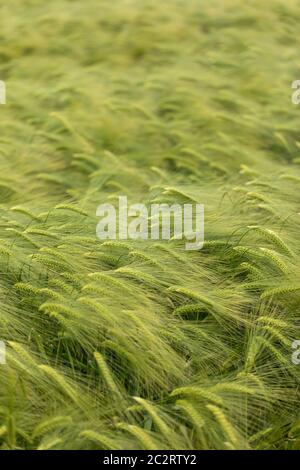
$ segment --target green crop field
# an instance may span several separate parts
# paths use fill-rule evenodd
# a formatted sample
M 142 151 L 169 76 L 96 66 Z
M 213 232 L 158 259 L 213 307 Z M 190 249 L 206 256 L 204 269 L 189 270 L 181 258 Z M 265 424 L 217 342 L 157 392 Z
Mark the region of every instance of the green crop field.
M 300 340 L 300 105 L 292 104 L 292 82 L 300 78 L 300 9 L 298 0 L 68 0 L 11 0 L 0 5 L 0 79 L 6 85 L 6 104 L 0 104 L 0 340 L 7 350 L 0 366 L 0 449 L 300 449 L 300 362 L 295 341 Z M 96 236 L 98 204 L 116 204 L 120 195 L 126 195 L 129 203 L 205 204 L 205 236 L 202 250 L 186 250 L 184 240 L 99 240 Z

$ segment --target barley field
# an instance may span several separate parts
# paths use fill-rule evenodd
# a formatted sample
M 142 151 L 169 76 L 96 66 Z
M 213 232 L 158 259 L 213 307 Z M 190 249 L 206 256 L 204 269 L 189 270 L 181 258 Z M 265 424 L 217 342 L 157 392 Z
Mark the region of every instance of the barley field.
M 0 449 L 52 450 L 91 449 L 300 449 L 300 360 L 296 348 L 300 335 L 300 225 L 300 105 L 292 104 L 292 81 L 299 79 L 300 11 L 298 0 L 239 0 L 49 0 L 13 0 L 1 2 L 0 80 L 6 84 L 6 104 L 0 104 L 0 339 L 6 350 L 0 369 Z M 96 237 L 97 205 L 116 202 L 124 194 L 130 203 L 205 204 L 205 238 L 202 250 L 186 250 L 183 240 L 100 240 Z

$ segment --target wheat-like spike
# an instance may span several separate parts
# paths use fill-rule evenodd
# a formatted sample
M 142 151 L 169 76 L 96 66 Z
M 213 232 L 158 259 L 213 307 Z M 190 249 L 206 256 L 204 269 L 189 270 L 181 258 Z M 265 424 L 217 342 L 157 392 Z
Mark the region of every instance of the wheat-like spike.
M 27 350 L 19 343 L 13 341 L 9 341 L 8 343 L 9 345 L 28 365 L 34 369 L 36 369 L 38 367 L 39 367 L 36 361 L 35 360 Z
M 60 205 L 56 205 L 55 208 L 57 210 L 68 210 L 84 216 L 88 216 L 88 214 L 83 210 L 73 205 L 69 204 L 58 204 Z
M 87 285 L 83 286 L 81 290 L 83 293 L 94 294 L 98 297 L 100 296 L 101 297 L 107 296 L 108 292 L 107 293 L 107 288 L 104 286 L 98 286 L 94 284 L 85 284 Z
M 283 285 L 283 286 L 272 288 L 267 290 L 261 294 L 261 299 L 263 299 L 275 296 L 284 295 L 290 293 L 296 292 L 296 291 L 300 290 L 300 285 Z
M 12 256 L 12 251 L 9 249 L 3 246 L 0 246 L 0 254 L 4 256 Z
M 53 416 L 55 417 L 48 418 L 40 423 L 34 428 L 33 435 L 34 438 L 42 435 L 49 432 L 50 431 L 59 427 L 62 427 L 67 426 L 72 424 L 72 418 L 69 416 Z
M 66 271 L 71 268 L 70 267 L 64 263 L 55 259 L 49 258 L 49 257 L 37 254 L 36 254 L 29 256 L 33 259 L 44 266 L 51 269 L 60 271 L 61 270 Z
M 288 347 L 289 347 L 290 343 L 290 341 L 281 333 L 275 328 L 273 326 L 269 325 L 263 325 L 262 324 L 261 329 L 266 331 L 268 332 L 275 338 L 283 344 Z
M 261 343 L 259 341 L 257 336 L 254 336 L 251 342 L 248 350 L 247 353 L 245 361 L 245 370 L 248 374 L 250 370 L 251 371 L 254 366 L 256 358 L 260 350 Z
M 257 339 L 263 346 L 271 352 L 280 363 L 286 365 L 287 363 L 287 359 L 272 345 L 270 341 L 265 338 L 258 336 Z
M 256 433 L 248 438 L 249 443 L 251 443 L 257 440 L 261 440 L 261 438 L 265 436 L 271 432 L 272 432 L 274 428 L 273 427 L 269 427 L 269 428 L 262 430 Z
M 260 316 L 257 320 L 257 322 L 262 323 L 264 323 L 270 325 L 270 324 L 281 329 L 282 328 L 288 328 L 289 324 L 284 321 L 278 318 L 276 318 L 269 316 Z
M 139 368 L 139 363 L 135 356 L 125 348 L 118 344 L 110 340 L 105 340 L 103 343 L 103 347 L 106 349 L 110 349 L 110 350 L 115 352 L 120 358 L 125 357 L 133 367 L 134 368 L 138 370 Z
M 70 330 L 70 325 L 71 323 L 69 319 L 67 319 L 55 311 L 43 311 L 43 313 L 47 314 L 50 318 L 54 318 L 64 329 L 66 331 Z
M 52 381 L 58 385 L 62 392 L 63 392 L 78 406 L 80 406 L 81 402 L 80 398 L 77 392 L 70 386 L 62 375 L 56 370 L 50 366 L 46 365 L 38 365 L 39 369 L 43 371 Z
M 199 294 L 189 289 L 183 287 L 177 286 L 172 286 L 167 289 L 169 292 L 173 292 L 177 293 L 182 294 L 190 298 L 204 303 L 212 307 L 214 304 L 211 300 L 201 294 Z
M 2 425 L 1 427 L 0 425 L 0 437 L 2 437 L 6 434 L 8 430 L 6 425 Z
M 62 178 L 56 175 L 41 173 L 40 172 L 37 176 L 39 180 L 40 179 L 51 183 L 54 183 L 60 185 L 64 185 L 65 183 L 62 179 Z M 43 213 L 38 215 L 42 218 L 45 216 L 45 213 Z
M 242 384 L 235 383 L 231 383 L 227 382 L 229 383 L 219 383 L 215 385 L 211 388 L 212 392 L 228 392 L 244 394 L 250 395 L 254 395 L 256 392 L 254 389 Z
M 124 423 L 119 423 L 116 427 L 120 429 L 126 431 L 137 439 L 145 450 L 158 450 L 159 448 L 157 444 L 155 442 L 149 435 L 146 431 L 137 426 Z
M 174 438 L 173 433 L 171 432 L 169 427 L 162 419 L 158 414 L 155 408 L 151 403 L 144 399 L 140 397 L 133 397 L 133 399 L 145 409 L 151 417 L 152 417 L 153 421 L 161 433 L 166 439 L 168 441 L 169 441 L 171 445 Z
M 240 266 L 244 269 L 250 272 L 250 273 L 254 279 L 259 280 L 263 279 L 263 274 L 258 268 L 247 262 L 243 262 Z
M 99 352 L 95 351 L 94 353 L 94 357 L 97 363 L 99 370 L 108 386 L 110 390 L 118 396 L 121 397 L 121 395 L 117 386 L 107 365 L 103 356 Z
M 43 442 L 38 446 L 37 450 L 48 450 L 62 443 L 64 441 L 60 438 L 56 438 L 54 437 L 53 439 L 47 440 Z
M 10 210 L 16 212 L 20 213 L 29 217 L 34 220 L 40 221 L 38 220 L 40 220 L 39 216 L 37 216 L 34 214 L 29 210 L 23 207 L 19 206 L 15 206 L 10 209 Z
M 31 239 L 30 237 L 26 235 L 27 234 L 19 230 L 12 228 L 6 228 L 6 232 L 7 231 L 14 233 L 17 237 L 18 236 L 24 240 L 29 243 L 36 248 L 39 248 L 39 245 L 32 240 Z
M 129 255 L 146 263 L 153 266 L 158 268 L 163 271 L 164 271 L 164 266 L 160 263 L 155 260 L 149 256 L 141 252 L 137 251 L 131 251 L 129 254 Z
M 28 361 L 24 360 L 24 357 L 21 357 L 20 354 L 18 355 L 19 359 L 17 359 L 17 355 L 12 353 L 12 352 L 9 348 L 6 352 L 6 356 L 7 362 L 13 366 L 15 370 L 21 370 L 24 375 L 24 371 L 29 376 L 33 376 L 36 371 L 38 370 L 37 367 L 37 363 L 33 368 L 33 364 L 29 363 Z
M 240 166 L 240 173 L 248 176 L 255 177 L 259 175 L 259 173 L 248 166 L 248 165 L 243 164 L 241 165 Z
M 272 230 L 264 228 L 257 226 L 249 226 L 248 228 L 255 231 L 272 243 L 280 250 L 284 252 L 286 254 L 290 256 L 294 256 L 292 252 L 285 242 L 281 239 L 281 237 Z
M 102 449 L 107 450 L 116 450 L 117 448 L 111 439 L 104 435 L 99 433 L 92 430 L 84 430 L 78 435 L 81 437 L 89 440 L 99 445 Z
M 293 181 L 299 183 L 300 183 L 300 178 L 294 175 L 290 175 L 284 174 L 280 176 L 280 179 L 283 179 Z M 293 160 L 295 163 L 297 159 L 294 159 L 296 160 Z
M 262 209 L 270 214 L 276 218 L 280 218 L 279 214 L 277 213 L 276 209 L 273 208 L 266 204 L 260 203 L 262 204 L 258 204 L 258 208 L 261 209 Z
M 69 235 L 65 237 L 64 238 L 64 242 L 69 242 L 77 244 L 81 244 L 85 245 L 90 244 L 95 245 L 96 240 L 97 241 L 96 237 L 83 236 L 75 235 Z
M 198 201 L 183 191 L 175 187 L 171 187 L 169 186 L 164 188 L 163 194 L 173 194 L 177 196 L 179 196 L 186 200 L 189 200 L 193 202 L 197 203 Z
M 63 272 L 59 274 L 61 275 L 60 276 L 71 282 L 75 287 L 80 289 L 82 284 L 81 280 L 81 276 L 79 275 L 72 274 L 68 272 Z
M 33 286 L 29 283 L 17 282 L 19 283 L 14 284 L 14 287 L 18 290 L 27 294 L 35 296 L 35 295 L 39 295 L 40 289 L 34 286 Z
M 270 199 L 263 195 L 259 193 L 255 192 L 247 192 L 246 197 L 248 198 L 257 200 L 262 202 L 269 203 L 271 202 Z
M 201 313 L 202 314 L 204 313 L 204 316 L 206 316 L 208 312 L 203 312 L 203 303 L 195 303 L 193 304 L 189 304 L 178 307 L 173 310 L 173 314 L 177 316 L 179 316 L 184 315 L 182 316 L 197 314 Z
M 121 267 L 116 270 L 116 272 L 118 272 L 135 279 L 142 283 L 144 283 L 157 286 L 158 282 L 156 278 L 155 277 L 151 275 L 132 268 L 125 267 Z
M 93 166 L 95 170 L 96 169 L 99 168 L 99 163 L 97 159 L 94 156 L 88 155 L 84 153 L 75 153 L 74 156 L 75 160 L 76 159 L 82 160 Z
M 203 418 L 200 414 L 198 410 L 196 409 L 192 403 L 187 400 L 177 400 L 175 404 L 184 410 L 184 411 L 187 415 L 192 421 L 194 423 L 198 430 L 203 430 L 201 429 L 205 426 L 205 422 Z
M 124 282 L 114 278 L 110 276 L 100 272 L 95 272 L 90 274 L 87 276 L 102 282 L 110 287 L 115 287 L 127 293 L 132 295 L 133 294 L 132 289 L 128 288 L 128 287 Z
M 267 248 L 260 247 L 261 252 L 270 260 L 284 273 L 285 273 L 288 271 L 287 267 L 283 261 L 280 258 L 277 252 L 274 251 Z
M 99 296 L 107 295 L 107 289 L 104 287 L 98 286 L 94 284 L 86 284 L 81 289 L 83 293 L 88 292 L 86 293 L 94 294 L 98 296 L 101 295 Z
M 237 445 L 238 443 L 238 439 L 237 434 L 235 429 L 228 419 L 227 418 L 222 410 L 218 407 L 214 405 L 209 404 L 205 406 L 210 410 L 221 427 L 226 436 L 228 437 L 232 444 Z
M 59 237 L 55 234 L 47 230 L 45 230 L 29 227 L 23 232 L 26 234 L 33 235 L 37 235 L 51 238 L 55 239 L 59 239 Z
M 41 247 L 39 251 L 43 253 L 46 253 L 53 256 L 55 259 L 58 258 L 65 263 L 69 264 L 68 263 L 68 260 L 65 255 L 64 255 L 57 250 L 53 248 L 45 247 Z
M 71 308 L 60 303 L 55 303 L 47 302 L 42 304 L 39 308 L 39 310 L 45 312 L 49 314 L 56 313 L 62 313 L 72 318 L 80 318 L 80 313 L 76 312 Z
M 278 253 L 273 250 L 267 249 L 268 248 L 259 247 L 259 253 L 258 251 L 247 247 L 241 246 L 237 246 L 233 248 L 233 250 L 251 259 L 252 257 L 256 258 L 259 257 L 263 258 L 262 257 L 266 258 L 278 267 L 281 272 L 285 273 L 287 272 L 287 268 L 285 264 L 280 258 L 278 254 Z
M 65 301 L 64 297 L 62 295 L 55 291 L 51 289 L 47 288 L 42 288 L 38 290 L 40 293 L 46 295 L 46 296 L 58 301 L 58 302 L 62 302 Z
M 118 249 L 125 249 L 128 251 L 132 249 L 131 245 L 127 243 L 122 241 L 109 240 L 104 242 L 101 245 L 102 247 L 106 247 Z
M 60 289 L 64 292 L 70 295 L 73 292 L 74 288 L 75 287 L 71 286 L 60 279 L 54 278 L 55 279 L 50 279 L 49 282 L 52 286 L 58 287 Z
M 118 257 L 108 254 L 101 252 L 96 252 L 98 253 L 92 252 L 88 252 L 83 255 L 86 258 L 95 259 L 103 261 L 104 263 L 109 265 L 115 267 L 118 265 L 119 261 L 119 257 Z
M 94 310 L 98 313 L 99 313 L 107 320 L 111 323 L 115 322 L 114 321 L 109 311 L 102 305 L 97 302 L 93 299 L 88 298 L 84 297 L 81 297 L 77 299 L 77 301 L 85 305 L 86 305 Z
M 171 392 L 170 397 L 174 398 L 175 397 L 189 397 L 189 398 L 197 400 L 202 399 L 211 401 L 216 404 L 221 406 L 223 403 L 223 399 L 214 393 L 208 390 L 195 386 L 185 386 L 187 387 L 182 387 L 178 388 Z

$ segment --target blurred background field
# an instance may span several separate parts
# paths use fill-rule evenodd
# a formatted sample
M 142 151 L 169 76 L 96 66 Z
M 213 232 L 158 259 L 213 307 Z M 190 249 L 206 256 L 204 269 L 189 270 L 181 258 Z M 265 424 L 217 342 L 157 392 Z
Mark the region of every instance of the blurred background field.
M 2 449 L 300 449 L 299 385 L 300 367 L 292 363 L 292 341 L 300 339 L 299 324 L 300 290 L 299 204 L 300 160 L 300 107 L 291 103 L 291 83 L 299 78 L 300 10 L 298 0 L 249 1 L 227 0 L 84 0 L 12 0 L 0 5 L 0 79 L 6 82 L 8 104 L 0 106 L 0 337 L 7 344 L 7 365 L 0 365 L 0 445 Z M 173 202 L 196 202 L 205 204 L 205 245 L 202 251 L 186 252 L 183 242 L 100 242 L 95 236 L 97 204 L 117 201 L 118 195 L 127 195 L 130 203 Z

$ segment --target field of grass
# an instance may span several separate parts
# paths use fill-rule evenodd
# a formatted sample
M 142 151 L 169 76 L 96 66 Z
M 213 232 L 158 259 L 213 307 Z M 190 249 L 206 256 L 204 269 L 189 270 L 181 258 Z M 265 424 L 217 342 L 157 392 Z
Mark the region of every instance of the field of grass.
M 299 78 L 300 12 L 298 0 L 249 1 L 233 0 L 11 0 L 1 4 L 0 78 L 7 86 L 7 104 L 0 107 L 0 339 L 6 343 L 6 364 L 0 365 L 0 449 L 300 449 L 300 365 L 292 364 L 292 342 L 300 338 L 300 225 L 300 107 L 291 103 L 291 83 Z M 96 206 L 106 202 L 115 203 L 120 195 L 127 195 L 129 203 L 177 203 L 196 202 L 205 204 L 205 245 L 201 251 L 185 251 L 184 241 L 101 241 L 96 238 Z

